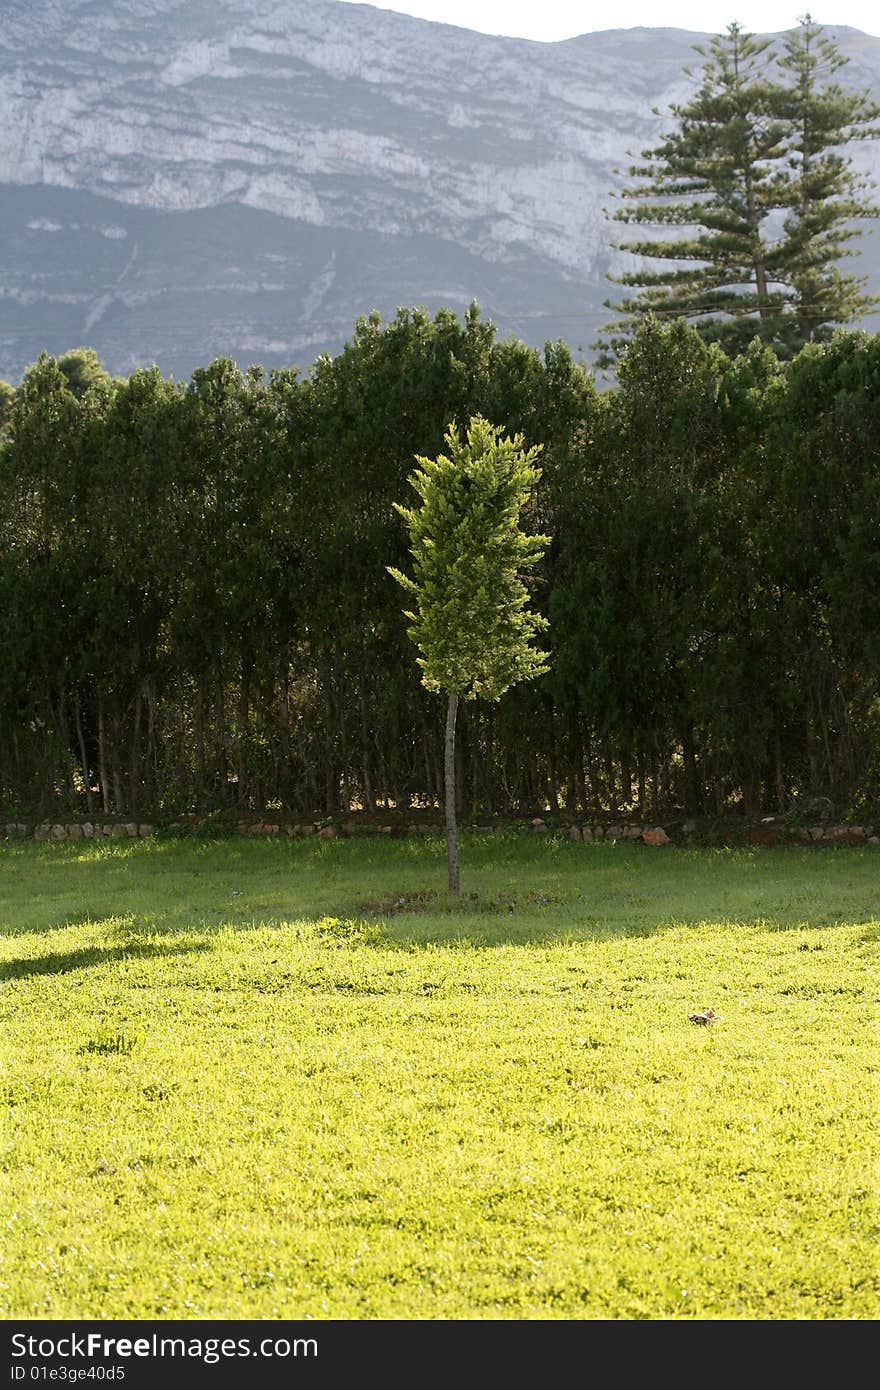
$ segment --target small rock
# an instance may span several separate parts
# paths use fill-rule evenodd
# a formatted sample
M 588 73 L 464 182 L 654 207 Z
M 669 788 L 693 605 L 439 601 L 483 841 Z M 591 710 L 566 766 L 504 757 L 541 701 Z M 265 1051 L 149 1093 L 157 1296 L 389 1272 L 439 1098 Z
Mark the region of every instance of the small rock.
M 583 841 L 583 835 L 581 829 L 577 826 L 571 826 L 568 831 L 568 838 L 573 841 Z
M 36 827 L 34 833 L 34 839 L 38 841 L 44 841 L 48 839 L 51 831 L 51 826 L 47 824 L 41 824 Z
M 112 838 L 120 838 L 127 837 L 128 832 L 124 824 L 120 823 L 105 827 L 105 835 L 108 835 Z
M 83 838 L 83 829 L 81 825 L 77 823 L 71 823 L 66 827 L 68 836 L 71 839 L 76 839 Z
M 585 826 L 581 828 L 581 837 L 585 842 L 593 840 L 594 832 L 592 828 L 593 827 Z
M 131 823 L 125 823 L 123 828 L 126 835 L 131 838 L 136 838 L 138 835 L 138 825 L 135 823 L 129 822 Z
M 864 829 L 859 826 L 835 826 L 826 829 L 824 837 L 826 841 L 837 843 L 852 844 L 863 843 L 866 837 Z
M 280 830 L 280 826 L 276 824 L 270 823 L 263 825 L 263 832 L 267 834 L 278 834 Z
M 81 827 L 83 838 L 93 838 L 95 834 L 95 827 L 93 823 L 89 821 L 82 823 Z
M 49 838 L 53 840 L 62 840 L 68 838 L 68 834 L 67 827 L 63 825 L 53 825 L 50 830 Z
M 337 836 L 337 832 L 334 826 L 325 826 L 318 831 L 319 838 L 330 839 L 335 839 Z M 390 832 L 391 827 L 387 827 L 388 831 Z
M 146 837 L 151 836 L 156 833 L 156 827 L 154 824 L 144 823 L 140 823 L 138 827 L 138 833 L 140 837 Z
M 532 832 L 540 834 L 547 832 L 547 825 L 543 818 L 539 817 L 536 817 L 531 820 L 530 825 Z
M 642 837 L 645 844 L 659 846 L 666 845 L 671 843 L 670 838 L 664 829 L 660 826 L 644 830 Z
M 873 835 L 868 838 L 866 843 L 874 845 L 880 844 L 880 836 Z

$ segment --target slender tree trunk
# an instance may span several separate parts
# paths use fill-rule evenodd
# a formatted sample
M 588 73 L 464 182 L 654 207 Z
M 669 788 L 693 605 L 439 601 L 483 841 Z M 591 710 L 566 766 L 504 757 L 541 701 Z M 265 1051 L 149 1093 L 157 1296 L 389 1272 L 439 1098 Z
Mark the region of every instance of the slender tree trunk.
M 448 886 L 450 894 L 460 897 L 460 879 L 455 776 L 456 770 L 455 747 L 455 733 L 456 719 L 459 697 L 457 693 L 450 693 L 448 699 L 445 740 L 445 808 L 448 866 Z
M 463 816 L 467 814 L 465 804 L 465 779 L 466 755 L 470 741 L 469 734 L 469 720 L 463 719 L 462 725 L 457 728 L 458 737 L 453 736 L 453 745 L 455 761 L 454 778 L 454 785 L 456 801 L 456 816 Z
M 621 749 L 620 760 L 622 799 L 622 803 L 628 810 L 632 797 L 632 775 L 629 739 L 628 736 L 624 741 Z
M 98 705 L 98 743 L 99 777 L 102 795 L 102 808 L 105 815 L 110 813 L 110 793 L 107 773 L 105 729 L 103 703 L 99 698 Z
M 143 767 L 141 743 L 142 739 L 142 727 L 143 705 L 142 689 L 136 695 L 129 765 L 129 787 L 130 791 L 129 810 L 138 810 L 141 805 L 140 791 L 143 784 L 142 771 Z
M 422 740 L 424 758 L 425 774 L 425 783 L 426 797 L 430 800 L 433 796 L 435 791 L 430 757 L 427 733 L 423 733 Z
M 76 729 L 80 752 L 83 778 L 86 794 L 88 814 L 90 818 L 93 813 L 93 798 L 91 786 L 91 772 L 87 753 L 81 714 L 81 705 L 79 691 L 77 690 L 74 697 L 74 708 Z
M 337 759 L 337 724 L 334 653 L 326 644 L 322 649 L 321 658 L 321 671 L 324 699 L 324 717 L 325 721 L 324 742 L 324 811 L 326 816 L 335 816 L 338 810 L 340 780 Z
M 194 714 L 196 792 L 199 807 L 204 808 L 206 797 L 206 757 L 204 719 L 205 692 L 201 681 L 195 691 Z
M 584 774 L 584 750 L 581 745 L 581 738 L 577 726 L 577 721 L 569 717 L 569 738 L 567 742 L 566 769 L 566 811 L 571 816 L 577 816 L 578 788 L 578 780 L 582 781 Z
M 549 808 L 552 813 L 558 814 L 560 808 L 558 794 L 558 774 L 556 756 L 556 742 L 551 730 L 551 735 L 548 758 L 547 796 Z
M 73 767 L 68 762 L 68 756 L 71 750 L 71 741 L 67 711 L 67 694 L 66 687 L 62 686 L 58 699 L 58 705 L 56 717 L 56 725 L 58 732 L 59 743 L 63 751 L 64 761 L 69 767 L 71 791 L 76 798 L 77 793 L 75 773 Z
M 774 787 L 776 798 L 776 808 L 779 813 L 784 813 L 786 809 L 786 800 L 785 783 L 780 734 L 778 724 L 779 715 L 777 715 L 777 723 L 774 732 Z
M 768 301 L 768 286 L 766 269 L 764 259 L 764 251 L 759 229 L 760 225 L 754 190 L 751 167 L 747 167 L 745 183 L 748 217 L 748 221 L 753 234 L 753 261 L 760 319 L 765 322 L 769 319 L 771 310 Z
M 600 799 L 598 793 L 596 772 L 593 757 L 592 739 L 589 733 L 585 737 L 581 737 L 579 763 L 578 771 L 581 802 L 581 810 L 586 811 L 594 811 L 598 808 Z
M 249 644 L 242 642 L 241 655 L 241 670 L 238 700 L 238 719 L 237 756 L 238 792 L 239 805 L 243 806 L 249 803 L 251 793 L 249 752 L 250 736 L 251 690 L 250 690 L 253 665 Z
M 152 807 L 157 799 L 156 791 L 158 780 L 157 753 L 155 735 L 155 712 L 156 700 L 155 685 L 151 677 L 146 687 L 147 701 L 147 750 L 145 767 L 146 773 L 145 800 L 148 806 Z
M 685 774 L 685 809 L 692 814 L 700 811 L 702 799 L 700 795 L 700 791 L 692 724 L 689 720 L 684 723 L 682 734 L 682 745 Z
M 359 708 L 361 732 L 361 761 L 364 807 L 371 814 L 375 809 L 375 802 L 371 769 L 369 723 L 367 712 L 364 670 L 367 662 L 362 650 L 362 657 L 359 675 Z

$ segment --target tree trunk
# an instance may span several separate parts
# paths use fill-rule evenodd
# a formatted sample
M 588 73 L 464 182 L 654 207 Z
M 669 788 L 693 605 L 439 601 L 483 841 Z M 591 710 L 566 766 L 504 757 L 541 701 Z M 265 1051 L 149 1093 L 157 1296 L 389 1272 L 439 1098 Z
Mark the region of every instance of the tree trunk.
M 361 770 L 363 789 L 363 799 L 364 809 L 371 814 L 375 811 L 375 802 L 371 769 L 369 723 L 367 712 L 364 671 L 366 666 L 366 658 L 362 650 L 362 657 L 359 675 L 359 707 L 361 734 Z
M 760 219 L 755 197 L 751 164 L 746 166 L 745 185 L 747 208 L 747 218 L 753 237 L 752 253 L 759 314 L 762 322 L 767 322 L 771 312 L 768 300 L 768 285 L 766 268 L 764 258 L 764 249 L 760 234 Z
M 204 719 L 205 691 L 200 681 L 195 693 L 193 718 L 195 739 L 196 791 L 198 804 L 200 809 L 204 807 L 206 799 L 206 759 Z
M 780 814 L 786 812 L 787 802 L 785 786 L 785 779 L 782 756 L 781 741 L 778 723 L 779 716 L 777 713 L 777 721 L 774 733 L 774 786 L 776 798 L 776 809 Z
M 105 733 L 103 703 L 99 698 L 98 705 L 98 745 L 99 775 L 102 797 L 102 806 L 104 814 L 110 814 L 110 797 L 109 782 L 107 772 Z
M 136 694 L 129 764 L 129 810 L 136 811 L 141 808 L 141 788 L 143 784 L 142 770 L 143 766 L 141 745 L 143 706 L 142 689 Z
M 253 661 L 248 643 L 243 642 L 241 649 L 241 670 L 238 700 L 238 736 L 236 742 L 238 784 L 237 788 L 239 805 L 243 807 L 250 805 L 250 761 L 249 757 L 251 696 L 250 688 L 253 669 Z
M 682 742 L 683 760 L 685 772 L 685 809 L 690 813 L 698 813 L 702 808 L 702 799 L 700 792 L 692 723 L 687 719 L 682 732 Z
M 548 759 L 547 798 L 550 811 L 555 814 L 559 813 L 560 808 L 558 794 L 558 775 L 556 755 L 556 741 L 551 728 L 551 736 Z
M 339 808 L 339 792 L 340 780 L 337 762 L 337 744 L 336 735 L 337 725 L 334 653 L 326 644 L 322 649 L 321 658 L 321 675 L 324 698 L 324 814 L 329 817 L 335 816 Z
M 158 770 L 157 751 L 155 736 L 156 695 L 154 682 L 151 677 L 147 687 L 147 742 L 146 771 L 147 781 L 145 791 L 146 802 L 150 808 L 157 803 Z
M 87 809 L 89 817 L 93 816 L 93 798 L 91 784 L 91 771 L 88 758 L 81 714 L 81 705 L 79 692 L 77 688 L 74 698 L 75 723 L 81 758 L 83 780 L 86 793 Z
M 455 757 L 455 728 L 459 696 L 455 693 L 450 693 L 448 699 L 445 740 L 445 809 L 448 867 L 448 886 L 450 894 L 460 897 L 460 879 L 457 818 L 456 814 Z

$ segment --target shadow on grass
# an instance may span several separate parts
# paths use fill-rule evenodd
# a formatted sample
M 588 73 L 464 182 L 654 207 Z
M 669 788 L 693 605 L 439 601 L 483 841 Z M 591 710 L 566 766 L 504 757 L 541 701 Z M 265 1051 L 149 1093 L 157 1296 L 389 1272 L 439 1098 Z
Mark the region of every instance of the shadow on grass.
M 676 920 L 661 920 L 651 924 L 610 922 L 597 922 L 551 926 L 524 924 L 519 927 L 482 921 L 433 928 L 427 923 L 410 925 L 399 919 L 375 944 L 387 949 L 409 951 L 455 945 L 465 949 L 493 949 L 511 946 L 532 947 L 586 943 L 602 943 L 610 945 L 626 940 L 655 938 L 674 931 L 694 931 L 711 926 L 727 931 L 760 932 L 770 934 L 803 931 L 830 931 L 842 926 L 853 926 L 853 921 L 833 920 L 783 920 L 762 918 L 740 919 L 719 916 Z M 866 935 L 862 944 L 868 946 L 872 939 Z
M 507 947 L 538 948 L 554 945 L 601 944 L 611 947 L 624 941 L 659 936 L 671 931 L 694 930 L 707 923 L 684 919 L 661 920 L 650 925 L 642 923 L 589 922 L 548 924 L 499 922 L 453 908 L 440 923 L 400 914 L 392 926 L 380 919 L 354 916 L 300 918 L 295 922 L 274 922 L 271 927 L 279 932 L 293 929 L 300 941 L 311 942 L 331 953 L 345 947 L 414 955 L 447 947 L 467 952 L 490 951 Z M 154 932 L 148 941 L 127 940 L 115 945 L 85 947 L 81 949 L 13 959 L 0 963 L 0 982 L 67 974 L 142 960 L 190 957 L 210 952 L 216 944 L 214 931 L 203 932 L 196 940 L 181 941 L 174 927 Z M 801 930 L 828 931 L 843 924 L 839 921 L 787 921 L 774 918 L 735 919 L 718 917 L 716 925 L 726 931 L 781 933 Z M 223 923 L 216 929 L 239 936 L 266 930 L 267 922 Z M 865 923 L 859 942 L 859 949 L 874 953 L 880 934 L 880 924 Z
M 83 948 L 75 951 L 51 953 L 45 955 L 8 960 L 0 963 L 0 980 L 22 979 L 37 976 L 65 975 L 74 971 L 131 960 L 178 956 L 197 953 L 209 948 L 210 942 L 201 940 L 169 946 L 162 942 L 139 943 L 133 942 L 116 946 Z
M 170 942 L 196 931 L 207 949 L 217 933 L 293 929 L 302 936 L 343 939 L 329 923 L 347 924 L 347 938 L 370 936 L 369 944 L 404 950 L 452 944 L 480 947 L 625 940 L 706 925 L 773 932 L 830 928 L 843 922 L 869 929 L 877 917 L 875 883 L 864 851 L 844 846 L 821 861 L 796 849 L 680 849 L 668 852 L 623 843 L 587 845 L 512 835 L 475 839 L 468 849 L 467 880 L 482 890 L 455 901 L 445 894 L 444 842 L 413 840 L 175 839 L 30 844 L 14 852 L 22 869 L 0 888 L 0 912 L 8 936 L 84 928 L 100 933 L 123 955 L 133 937 Z

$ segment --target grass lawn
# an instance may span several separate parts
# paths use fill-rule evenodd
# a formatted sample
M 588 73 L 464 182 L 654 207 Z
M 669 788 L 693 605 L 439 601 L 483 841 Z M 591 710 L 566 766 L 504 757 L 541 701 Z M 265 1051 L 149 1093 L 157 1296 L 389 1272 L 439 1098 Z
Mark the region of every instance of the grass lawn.
M 665 849 L 510 837 L 463 840 L 463 903 L 446 900 L 443 841 L 147 841 L 0 845 L 3 1212 L 0 1310 L 5 1318 L 668 1319 L 875 1319 L 880 1311 L 877 1247 L 878 1078 L 876 953 L 880 928 L 880 854 L 874 849 Z M 687 1014 L 711 1006 L 722 1017 L 708 1027 L 691 1024 Z

